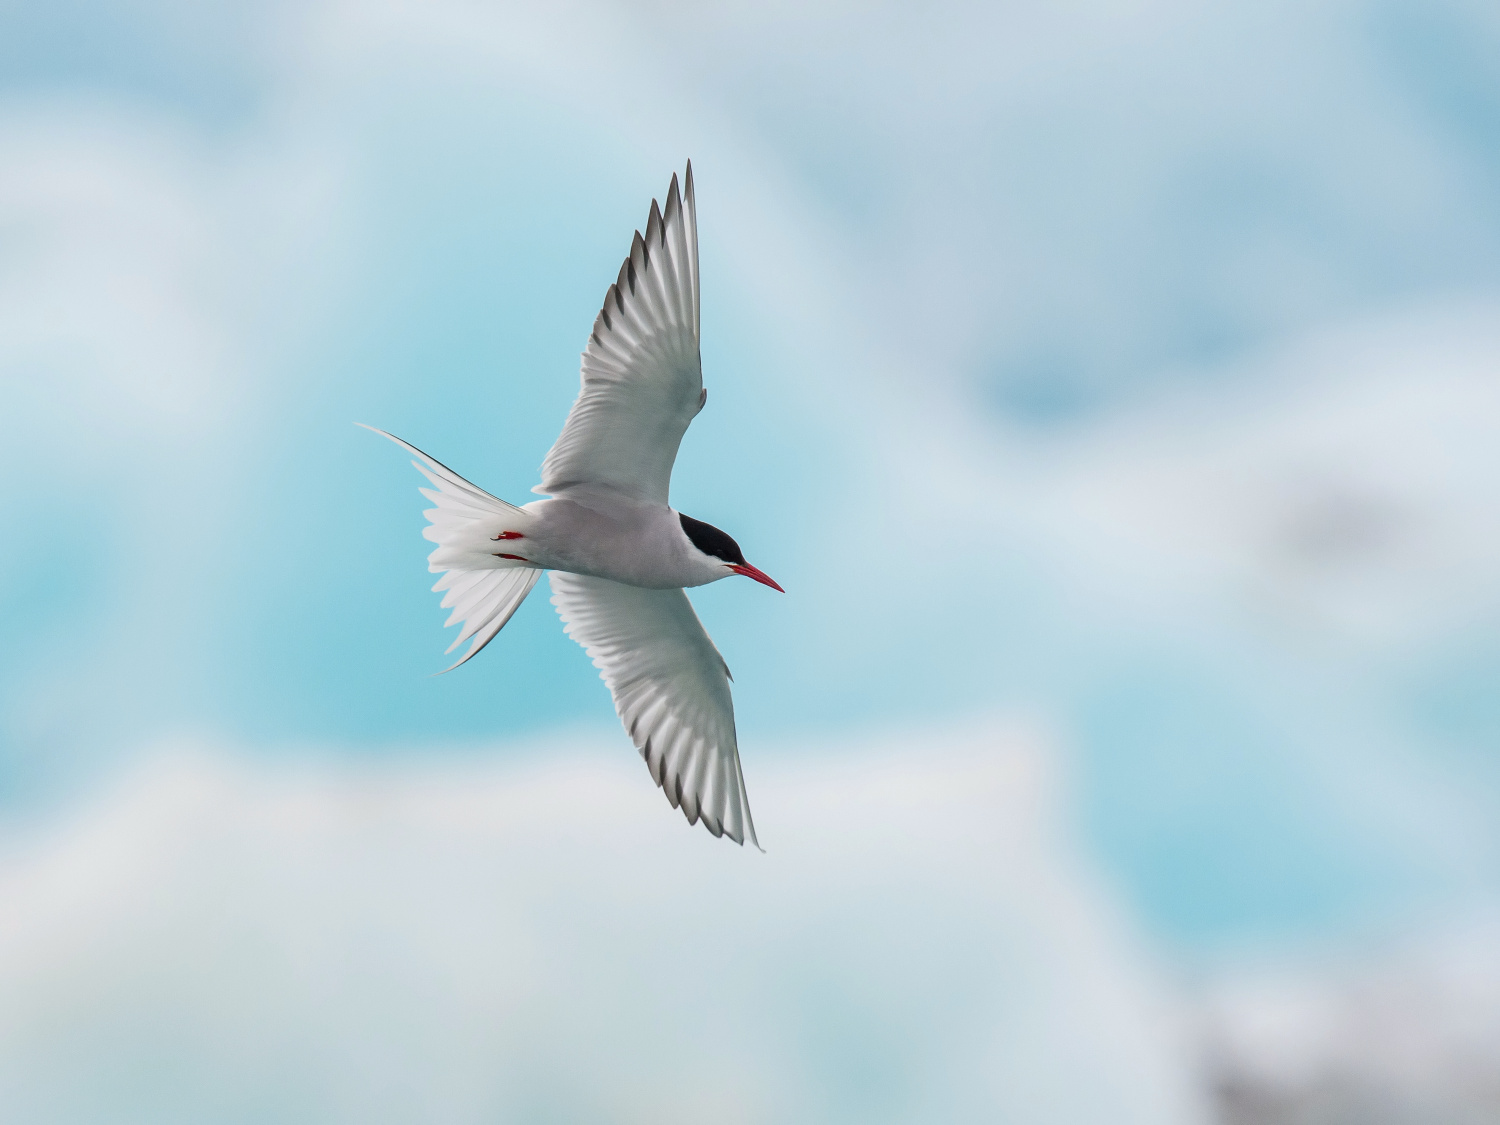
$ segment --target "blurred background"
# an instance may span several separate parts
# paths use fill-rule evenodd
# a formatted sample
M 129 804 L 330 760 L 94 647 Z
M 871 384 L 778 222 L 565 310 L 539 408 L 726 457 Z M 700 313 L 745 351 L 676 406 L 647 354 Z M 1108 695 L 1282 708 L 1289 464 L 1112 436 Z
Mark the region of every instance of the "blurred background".
M 1002 1122 L 1170 1125 L 1478 1125 L 1500 1115 L 1500 8 L 1480 0 L 1064 0 L 1051 4 L 753 4 L 22 0 L 0 5 L 0 429 L 11 470 L 0 511 L 0 1116 L 17 1122 Z M 414 471 L 355 420 L 395 431 L 498 495 L 523 503 L 577 389 L 577 354 L 631 234 L 689 156 L 698 181 L 707 408 L 684 441 L 672 502 L 730 532 L 790 593 L 721 582 L 693 599 L 735 673 L 742 757 L 765 856 L 690 830 L 650 783 L 583 652 L 564 637 L 542 587 L 483 656 L 447 677 Z

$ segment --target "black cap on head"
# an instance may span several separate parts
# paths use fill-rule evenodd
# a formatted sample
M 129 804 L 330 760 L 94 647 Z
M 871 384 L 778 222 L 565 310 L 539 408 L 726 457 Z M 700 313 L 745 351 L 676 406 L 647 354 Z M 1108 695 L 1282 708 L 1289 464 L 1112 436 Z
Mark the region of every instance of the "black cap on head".
M 719 558 L 727 563 L 746 565 L 746 560 L 736 541 L 726 533 L 711 525 L 679 513 L 679 517 L 683 530 L 692 543 L 705 554 Z

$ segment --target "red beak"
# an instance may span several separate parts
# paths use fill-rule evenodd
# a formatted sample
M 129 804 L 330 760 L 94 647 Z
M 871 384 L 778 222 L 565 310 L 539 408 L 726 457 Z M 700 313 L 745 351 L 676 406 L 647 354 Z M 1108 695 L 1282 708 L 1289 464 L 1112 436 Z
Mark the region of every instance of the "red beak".
M 786 592 L 775 581 L 757 568 L 748 564 L 737 565 L 731 564 L 731 568 L 735 573 L 749 577 L 758 582 L 781 592 Z

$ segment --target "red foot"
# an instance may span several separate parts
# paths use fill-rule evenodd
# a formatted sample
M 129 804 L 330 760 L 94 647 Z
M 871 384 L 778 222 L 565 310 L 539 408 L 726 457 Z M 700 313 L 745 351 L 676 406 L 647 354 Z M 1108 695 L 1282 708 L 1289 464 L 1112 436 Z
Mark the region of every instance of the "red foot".
M 530 561 L 523 557 L 515 554 L 497 553 L 493 553 L 495 557 L 517 561 Z
M 524 538 L 522 533 L 511 531 L 505 531 L 498 535 L 493 537 L 491 541 L 512 540 Z

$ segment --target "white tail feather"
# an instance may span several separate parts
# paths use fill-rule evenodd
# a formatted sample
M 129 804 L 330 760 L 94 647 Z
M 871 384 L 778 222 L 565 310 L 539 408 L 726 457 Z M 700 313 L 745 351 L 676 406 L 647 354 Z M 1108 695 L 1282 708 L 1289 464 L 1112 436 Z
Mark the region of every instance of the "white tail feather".
M 422 534 L 438 546 L 428 557 L 429 572 L 444 573 L 432 590 L 447 592 L 440 605 L 453 610 L 445 625 L 461 624 L 460 632 L 448 652 L 472 638 L 471 646 L 460 659 L 443 671 L 451 671 L 477 654 L 497 634 L 523 602 L 542 572 L 522 561 L 496 557 L 496 537 L 507 531 L 525 535 L 535 517 L 529 512 L 489 494 L 408 443 L 382 430 L 356 423 L 391 440 L 419 459 L 412 463 L 434 487 L 418 489 L 435 506 L 423 512 L 430 524 Z
M 523 602 L 541 575 L 541 570 L 535 568 L 483 571 L 480 581 L 465 594 L 455 607 L 453 617 L 465 621 L 460 635 L 446 651 L 450 653 L 466 639 L 473 638 L 470 648 L 460 659 L 443 671 L 450 671 L 473 657 L 497 634 Z

